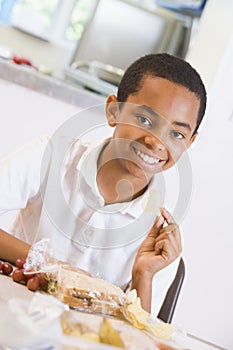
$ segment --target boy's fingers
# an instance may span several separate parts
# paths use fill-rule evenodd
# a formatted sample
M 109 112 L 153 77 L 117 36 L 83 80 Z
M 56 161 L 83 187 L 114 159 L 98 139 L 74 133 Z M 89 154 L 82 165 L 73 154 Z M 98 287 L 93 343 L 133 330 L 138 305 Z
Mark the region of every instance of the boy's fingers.
M 164 208 L 162 208 L 161 211 L 161 213 L 164 218 L 168 224 L 174 224 L 175 222 L 174 218 L 173 217 L 170 213 L 171 212 L 169 212 Z
M 151 230 L 150 231 L 149 236 L 154 238 L 158 235 L 160 230 L 163 226 L 164 222 L 164 220 L 163 216 L 157 216 L 157 217 Z
M 175 233 L 179 228 L 177 224 L 169 224 L 169 225 L 162 228 L 161 227 L 160 234 L 165 233 L 169 233 L 167 234 L 171 233 Z
M 161 226 L 162 226 L 164 222 L 164 218 L 161 216 L 157 216 L 155 223 L 155 224 L 157 228 L 161 228 Z

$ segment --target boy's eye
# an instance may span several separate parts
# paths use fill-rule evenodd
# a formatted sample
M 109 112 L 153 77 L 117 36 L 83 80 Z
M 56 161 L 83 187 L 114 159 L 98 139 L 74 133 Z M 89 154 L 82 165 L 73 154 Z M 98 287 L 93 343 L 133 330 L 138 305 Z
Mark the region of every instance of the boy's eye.
M 174 138 L 177 139 L 184 139 L 185 137 L 183 134 L 177 131 L 172 131 L 171 133 Z
M 136 117 L 140 123 L 144 125 L 145 126 L 151 126 L 152 124 L 152 123 L 150 119 L 146 117 L 141 115 L 137 115 Z

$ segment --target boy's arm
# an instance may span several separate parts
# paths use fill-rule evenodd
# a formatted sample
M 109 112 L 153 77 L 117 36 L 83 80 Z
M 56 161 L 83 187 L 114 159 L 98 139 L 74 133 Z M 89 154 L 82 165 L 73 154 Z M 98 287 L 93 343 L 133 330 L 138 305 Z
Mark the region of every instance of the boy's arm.
M 13 263 L 15 263 L 16 259 L 18 258 L 22 258 L 26 259 L 28 252 L 30 248 L 30 245 L 13 236 L 6 232 L 1 229 L 0 230 L 0 259 Z
M 163 208 L 161 212 L 162 216 L 157 217 L 151 230 L 139 249 L 135 260 L 132 272 L 132 289 L 136 289 L 139 297 L 140 297 L 142 306 L 146 311 L 151 312 L 152 282 L 154 275 L 172 262 L 177 258 L 178 258 L 182 250 L 180 232 L 178 227 L 170 213 Z M 167 226 L 163 227 L 163 226 L 166 221 Z

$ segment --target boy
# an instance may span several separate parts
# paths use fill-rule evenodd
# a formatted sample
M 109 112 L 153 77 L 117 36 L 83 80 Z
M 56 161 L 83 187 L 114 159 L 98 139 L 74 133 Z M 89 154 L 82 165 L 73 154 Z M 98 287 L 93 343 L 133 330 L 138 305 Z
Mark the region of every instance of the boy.
M 62 207 L 62 197 L 50 188 L 54 188 L 53 177 L 46 177 L 53 166 L 47 168 L 42 183 L 39 176 L 47 141 L 41 140 L 33 145 L 31 149 L 24 149 L 17 156 L 4 161 L 1 166 L 0 195 L 0 210 L 21 209 L 12 231 L 20 240 L 0 230 L 0 258 L 12 261 L 19 257 L 26 257 L 31 244 L 44 237 L 49 237 L 56 257 L 104 278 L 125 289 L 132 278 L 131 287 L 136 288 L 144 309 L 156 316 L 164 299 L 166 292 L 174 277 L 182 248 L 179 228 L 170 213 L 163 208 L 160 216 L 155 205 L 160 206 L 156 189 L 156 174 L 172 167 L 194 140 L 206 109 L 206 94 L 204 86 L 198 74 L 187 62 L 167 54 L 152 54 L 140 58 L 128 68 L 119 86 L 117 97 L 112 95 L 107 98 L 106 115 L 109 126 L 114 128 L 113 137 L 90 146 L 76 140 L 70 147 L 63 162 L 60 179 L 63 194 L 67 205 Z M 44 204 L 51 194 L 54 202 L 49 212 Z M 50 152 L 51 164 L 54 157 Z

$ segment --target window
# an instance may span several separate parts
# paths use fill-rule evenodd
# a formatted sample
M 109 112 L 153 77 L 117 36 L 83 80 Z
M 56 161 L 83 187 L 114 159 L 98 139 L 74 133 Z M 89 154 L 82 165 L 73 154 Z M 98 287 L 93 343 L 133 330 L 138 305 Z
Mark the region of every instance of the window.
M 80 0 L 76 2 L 71 15 L 70 21 L 67 27 L 65 34 L 66 39 L 71 41 L 80 39 L 87 19 L 91 11 L 93 3 L 93 0 Z
M 81 36 L 87 19 L 93 6 L 96 2 L 96 0 L 0 0 L 0 22 L 11 25 L 50 42 L 55 42 L 63 46 L 67 46 L 74 47 Z
M 37 35 L 47 39 L 49 35 L 54 14 L 57 9 L 59 4 L 59 0 L 49 0 L 51 1 L 43 0 L 36 1 L 30 0 L 19 0 L 14 2 L 15 3 L 12 9 L 10 20 L 11 24 L 24 30 L 35 35 Z
M 0 0 L 0 22 L 8 24 L 48 41 L 56 43 L 62 46 L 66 46 L 70 48 L 75 48 L 79 39 L 81 38 L 86 22 L 93 11 L 98 1 L 99 0 Z M 139 4 L 150 8 L 155 7 L 155 0 L 127 0 L 130 2 Z

